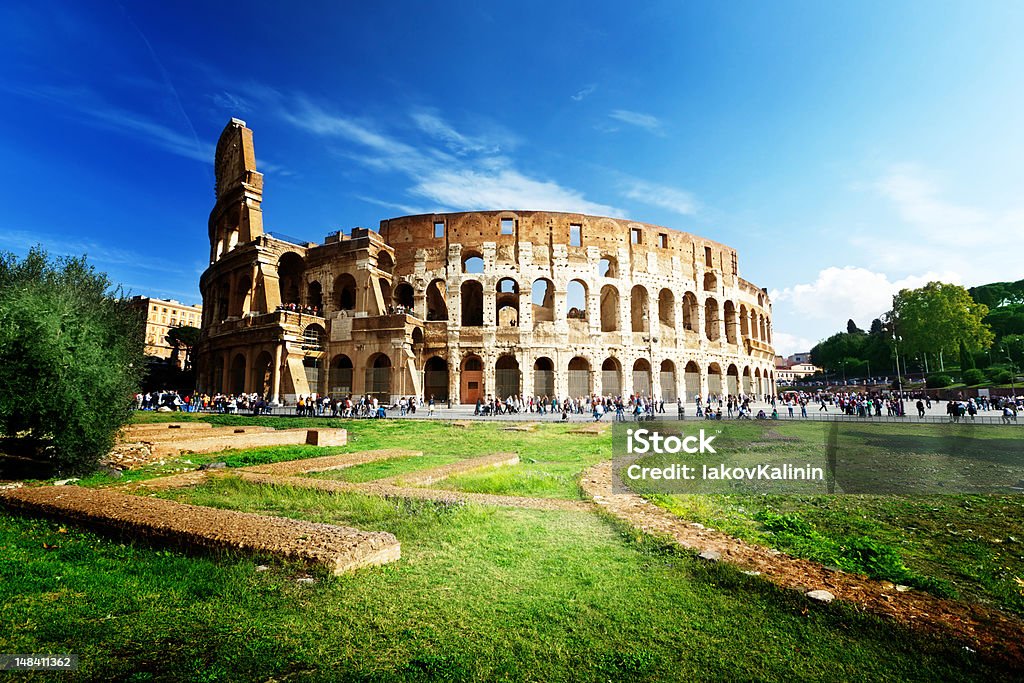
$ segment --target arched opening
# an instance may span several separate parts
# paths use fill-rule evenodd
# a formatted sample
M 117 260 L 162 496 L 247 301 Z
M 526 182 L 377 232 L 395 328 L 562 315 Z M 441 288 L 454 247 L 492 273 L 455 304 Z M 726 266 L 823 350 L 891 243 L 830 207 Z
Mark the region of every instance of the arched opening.
M 744 368 L 742 376 L 742 393 L 747 395 L 751 394 L 753 389 L 752 384 L 752 380 L 751 371 L 749 366 Z
M 224 380 L 224 368 L 225 360 L 222 354 L 217 354 L 213 359 L 211 365 L 210 372 L 209 393 L 218 393 L 223 392 L 227 389 L 223 386 Z
M 239 277 L 232 293 L 232 299 L 230 307 L 229 316 L 234 317 L 240 317 L 245 315 L 250 300 L 251 280 L 248 274 Z
M 510 355 L 503 355 L 497 359 L 495 366 L 495 390 L 496 396 L 500 401 L 510 396 L 518 396 L 521 392 L 521 374 L 518 362 L 514 356 Z
M 323 326 L 316 324 L 310 324 L 303 330 L 302 341 L 302 351 L 309 351 L 318 352 L 324 349 L 326 338 L 326 332 Z
M 323 301 L 322 294 L 322 285 L 317 281 L 313 281 L 307 284 L 307 305 L 316 308 L 318 312 L 322 312 Z
M 220 322 L 224 321 L 230 314 L 230 297 L 231 289 L 228 282 L 222 282 L 216 287 L 215 302 L 215 312 L 214 319 Z
M 669 328 L 674 329 L 676 324 L 675 317 L 675 297 L 672 291 L 667 288 L 663 288 L 659 293 L 658 299 L 659 319 L 660 324 Z
M 531 289 L 531 297 L 533 320 L 535 324 L 541 322 L 554 322 L 554 284 L 549 280 L 542 278 L 533 282 Z
M 715 363 L 710 363 L 708 371 L 708 384 L 709 396 L 721 397 L 723 393 L 722 373 L 719 364 Z
M 715 341 L 720 338 L 720 330 L 719 307 L 717 301 L 713 298 L 707 298 L 705 305 L 705 335 L 708 340 Z
M 591 374 L 591 370 L 589 361 L 582 357 L 577 356 L 572 358 L 569 362 L 567 371 L 568 389 L 569 396 L 574 397 L 588 396 L 592 393 Z
M 460 399 L 462 404 L 473 404 L 484 397 L 483 392 L 483 364 L 481 358 L 474 354 L 469 354 L 463 360 L 461 373 Z
M 418 352 L 424 341 L 424 333 L 422 327 L 414 327 L 411 333 L 411 339 L 413 347 L 415 352 Z
M 353 395 L 353 382 L 354 368 L 352 360 L 346 354 L 338 354 L 331 360 L 329 371 L 329 380 L 328 393 L 335 398 L 343 398 Z
M 580 280 L 573 280 L 568 283 L 566 302 L 567 311 L 566 318 L 572 320 L 587 320 L 587 312 L 588 290 L 586 284 Z
M 666 401 L 675 401 L 677 398 L 677 389 L 675 365 L 671 360 L 663 360 L 660 367 L 659 384 L 662 399 Z
M 758 315 L 759 338 L 763 341 L 767 341 L 767 335 L 765 321 L 765 317 L 762 315 Z
M 239 353 L 233 358 L 229 373 L 229 387 L 230 393 L 237 395 L 245 393 L 246 361 L 244 354 Z
M 756 312 L 751 308 L 750 315 L 750 321 L 751 337 L 754 339 L 760 340 L 757 318 Z
M 282 255 L 278 262 L 278 277 L 282 304 L 300 304 L 300 289 L 304 274 L 304 263 L 302 257 L 292 251 Z
M 427 361 L 424 367 L 424 389 L 425 399 L 429 401 L 432 397 L 437 402 L 447 402 L 449 391 L 449 371 L 447 361 L 435 355 Z
M 739 393 L 739 373 L 738 369 L 734 364 L 730 364 L 727 369 L 726 378 L 726 393 L 731 396 L 737 396 Z
M 375 398 L 383 405 L 389 405 L 391 396 L 391 386 L 392 364 L 390 359 L 386 354 L 378 353 L 373 355 L 368 359 L 365 374 L 365 381 L 366 393 Z
M 536 360 L 533 367 L 534 385 L 533 395 L 540 397 L 553 397 L 555 393 L 554 363 L 549 357 L 541 357 Z
M 699 366 L 693 361 L 688 361 L 684 368 L 684 378 L 685 390 L 688 398 L 692 399 L 701 393 L 701 374 Z
M 251 390 L 257 393 L 262 397 L 266 399 L 270 398 L 273 385 L 273 358 L 268 351 L 263 351 L 257 357 L 253 364 L 251 382 Z
M 706 291 L 716 291 L 717 287 L 717 279 L 713 272 L 705 272 L 703 279 L 703 289 Z
M 640 396 L 652 397 L 651 365 L 647 360 L 642 358 L 635 361 L 633 367 L 633 393 Z
M 649 307 L 648 296 L 646 288 L 641 285 L 635 285 L 631 291 L 630 299 L 632 330 L 634 332 L 649 332 Z
M 745 305 L 741 304 L 739 310 L 739 316 L 740 332 L 741 338 L 746 339 L 750 337 L 750 327 L 747 309 Z
M 446 284 L 444 280 L 436 279 L 429 284 L 426 291 L 427 321 L 439 321 L 448 320 L 448 309 L 446 299 Z
M 612 256 L 608 255 L 604 255 L 599 259 L 598 270 L 599 276 L 611 278 L 618 278 L 618 267 L 617 260 Z
M 731 301 L 727 300 L 724 304 L 724 312 L 726 335 L 726 339 L 729 344 L 737 344 L 737 325 L 735 304 Z
M 412 313 L 414 305 L 414 291 L 412 285 L 406 282 L 400 282 L 394 288 L 392 300 L 395 307 L 401 307 L 405 313 Z
M 605 396 L 621 396 L 622 392 L 621 373 L 621 364 L 614 358 L 609 357 L 604 360 L 601 367 L 602 377 L 602 391 Z
M 463 273 L 472 274 L 484 274 L 484 261 L 480 252 L 469 251 L 465 251 L 462 257 L 462 269 Z
M 754 388 L 757 396 L 763 395 L 763 385 L 761 373 L 760 368 L 756 368 L 754 372 Z
M 465 327 L 478 327 L 483 325 L 483 291 L 481 282 L 470 280 L 463 283 L 461 287 L 461 325 Z
M 343 273 L 336 278 L 334 282 L 334 296 L 339 310 L 354 310 L 356 307 L 356 282 L 354 277 L 348 273 Z
M 698 317 L 699 305 L 696 296 L 691 292 L 687 292 L 684 296 L 682 302 L 682 315 L 683 329 L 687 331 L 698 332 Z
M 393 272 L 395 264 L 394 260 L 388 252 L 384 251 L 378 252 L 377 265 L 378 269 L 386 273 L 390 274 Z
M 380 311 L 379 314 L 383 315 L 388 314 L 394 310 L 392 305 L 390 303 L 392 299 L 392 287 L 390 281 L 384 278 L 378 278 L 378 283 L 381 295 L 381 300 L 385 308 L 385 310 Z
M 616 288 L 611 285 L 606 285 L 602 288 L 600 297 L 601 317 L 601 331 L 606 332 L 617 331 L 619 328 L 619 296 Z
M 519 287 L 517 282 L 510 278 L 503 278 L 497 283 L 495 304 L 496 310 L 497 327 L 515 327 L 519 325 Z

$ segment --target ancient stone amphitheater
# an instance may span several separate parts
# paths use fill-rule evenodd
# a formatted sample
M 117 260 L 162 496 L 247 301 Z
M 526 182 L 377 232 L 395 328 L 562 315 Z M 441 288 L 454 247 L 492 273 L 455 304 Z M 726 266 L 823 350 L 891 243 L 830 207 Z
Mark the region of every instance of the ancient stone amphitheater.
M 473 403 L 480 397 L 534 396 L 645 395 L 672 401 L 701 395 L 758 394 L 774 391 L 771 306 L 765 291 L 739 277 L 737 251 L 722 244 L 676 230 L 614 218 L 540 211 L 487 211 L 409 216 L 381 221 L 378 231 L 360 228 L 328 235 L 321 245 L 263 232 L 261 208 L 263 176 L 257 171 L 251 130 L 234 118 L 221 134 L 216 153 L 216 203 L 209 220 L 210 266 L 202 276 L 203 326 L 197 357 L 201 391 L 263 394 L 270 400 L 292 402 L 298 395 L 373 395 L 385 402 L 413 395 L 442 402 Z

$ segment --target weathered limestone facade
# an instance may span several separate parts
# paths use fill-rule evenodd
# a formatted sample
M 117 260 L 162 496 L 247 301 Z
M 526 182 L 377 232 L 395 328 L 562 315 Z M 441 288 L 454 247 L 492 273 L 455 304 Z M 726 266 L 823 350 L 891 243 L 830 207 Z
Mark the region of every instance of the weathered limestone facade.
M 673 229 L 618 219 L 542 211 L 493 211 L 409 216 L 381 221 L 379 233 L 360 228 L 328 236 L 323 244 L 295 244 L 263 233 L 261 209 L 263 178 L 256 170 L 251 130 L 234 118 L 223 132 L 217 148 L 217 202 L 210 218 L 211 264 L 202 277 L 203 332 L 198 354 L 200 388 L 206 391 L 257 392 L 285 402 L 305 394 L 374 394 L 384 401 L 408 394 L 457 403 L 512 394 L 562 396 L 643 394 L 663 398 L 774 392 L 774 352 L 771 342 L 771 305 L 766 292 L 739 277 L 735 249 Z M 278 310 L 292 304 L 307 311 Z

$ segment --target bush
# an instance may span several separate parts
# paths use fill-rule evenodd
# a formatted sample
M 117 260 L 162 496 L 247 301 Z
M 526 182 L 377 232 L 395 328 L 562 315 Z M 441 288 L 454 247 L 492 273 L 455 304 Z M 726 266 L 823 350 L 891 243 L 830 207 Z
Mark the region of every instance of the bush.
M 13 253 L 0 254 L 0 388 L 0 429 L 8 436 L 28 437 L 39 444 L 39 451 L 62 473 L 85 473 L 94 470 L 99 459 L 111 449 L 117 430 L 130 418 L 132 401 L 142 371 L 143 320 L 113 288 L 105 274 L 98 273 L 81 258 L 51 260 L 43 250 L 34 247 L 22 262 Z
M 1009 370 L 1001 369 L 992 373 L 991 377 L 994 384 L 1010 384 L 1013 379 L 1013 374 Z
M 929 375 L 926 379 L 926 387 L 931 388 L 939 388 L 946 387 L 953 383 L 952 378 L 948 375 L 940 373 L 936 373 Z
M 975 386 L 980 384 L 985 381 L 985 374 L 980 370 L 972 368 L 964 371 L 962 374 L 962 380 L 965 385 L 970 386 Z

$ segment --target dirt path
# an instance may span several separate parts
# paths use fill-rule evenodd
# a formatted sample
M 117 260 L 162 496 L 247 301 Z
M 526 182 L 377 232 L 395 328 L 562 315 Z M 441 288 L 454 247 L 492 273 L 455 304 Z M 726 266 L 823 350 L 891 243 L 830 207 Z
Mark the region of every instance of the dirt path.
M 612 462 L 608 460 L 585 471 L 581 480 L 583 491 L 608 513 L 653 536 L 668 538 L 683 547 L 703 552 L 717 553 L 721 559 L 750 572 L 757 572 L 777 585 L 806 593 L 813 590 L 827 590 L 837 598 L 854 604 L 871 612 L 891 618 L 916 629 L 954 637 L 996 659 L 1019 665 L 1024 664 L 1024 621 L 1007 614 L 980 606 L 938 598 L 919 591 L 899 592 L 893 584 L 827 568 L 814 562 L 789 556 L 772 549 L 744 542 L 721 532 L 690 523 L 635 494 L 612 493 Z

